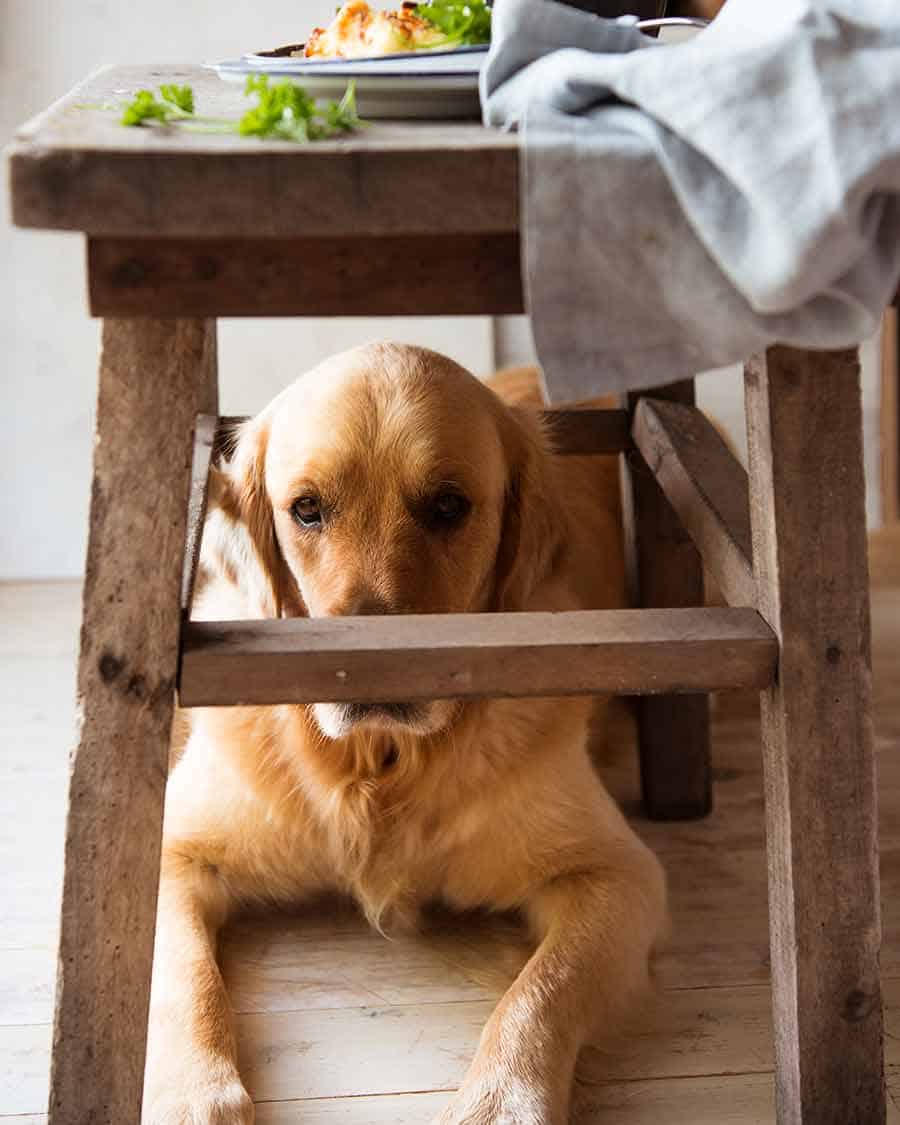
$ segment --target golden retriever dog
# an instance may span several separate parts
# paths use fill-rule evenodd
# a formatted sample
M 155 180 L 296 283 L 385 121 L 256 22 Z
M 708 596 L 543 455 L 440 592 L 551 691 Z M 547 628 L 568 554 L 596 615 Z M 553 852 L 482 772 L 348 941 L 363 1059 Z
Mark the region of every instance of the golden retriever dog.
M 593 769 L 585 744 L 591 699 L 529 698 L 370 704 L 331 703 L 195 710 L 186 747 L 169 780 L 145 1092 L 145 1122 L 162 1125 L 251 1123 L 254 1109 L 238 1075 L 228 1001 L 216 960 L 216 935 L 234 909 L 260 904 L 292 906 L 326 888 L 352 896 L 375 926 L 414 925 L 421 907 L 438 902 L 452 909 L 519 910 L 533 932 L 535 951 L 491 1015 L 462 1086 L 439 1118 L 442 1125 L 564 1125 L 578 1048 L 596 1031 L 616 1030 L 640 1003 L 648 985 L 648 959 L 665 926 L 665 884 L 660 864 L 627 824 Z M 553 456 L 551 436 L 540 422 L 534 373 L 507 373 L 491 388 L 445 357 L 420 348 L 378 343 L 336 356 L 303 375 L 237 433 L 230 457 L 215 471 L 201 557 L 203 577 L 194 616 L 216 618 L 549 610 L 614 607 L 624 604 L 616 459 Z

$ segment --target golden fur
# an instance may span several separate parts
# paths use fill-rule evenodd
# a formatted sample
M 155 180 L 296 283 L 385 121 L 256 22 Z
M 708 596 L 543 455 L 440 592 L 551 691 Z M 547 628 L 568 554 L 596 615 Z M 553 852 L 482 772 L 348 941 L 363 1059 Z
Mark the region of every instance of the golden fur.
M 577 1050 L 596 1028 L 616 1029 L 639 1003 L 648 980 L 648 958 L 665 925 L 665 884 L 659 864 L 629 827 L 597 777 L 585 749 L 589 699 L 439 701 L 396 713 L 332 705 L 207 709 L 192 712 L 189 742 L 169 781 L 145 1098 L 145 1120 L 155 1125 L 251 1122 L 253 1108 L 238 1078 L 227 1000 L 215 960 L 216 933 L 236 906 L 259 903 L 291 905 L 325 888 L 353 895 L 375 926 L 414 924 L 421 906 L 437 900 L 453 908 L 519 909 L 532 926 L 537 948 L 492 1015 L 464 1084 L 440 1119 L 442 1123 L 564 1125 Z M 533 407 L 540 402 L 533 371 L 503 372 L 490 389 L 449 360 L 425 350 L 383 343 L 345 353 L 307 373 L 239 431 L 230 460 L 215 472 L 202 552 L 202 581 L 194 616 L 209 617 L 600 608 L 625 604 L 616 459 L 557 457 Z M 301 527 L 291 507 L 302 496 L 315 498 L 325 522 L 318 528 Z M 446 490 L 471 502 L 468 513 L 444 523 Z

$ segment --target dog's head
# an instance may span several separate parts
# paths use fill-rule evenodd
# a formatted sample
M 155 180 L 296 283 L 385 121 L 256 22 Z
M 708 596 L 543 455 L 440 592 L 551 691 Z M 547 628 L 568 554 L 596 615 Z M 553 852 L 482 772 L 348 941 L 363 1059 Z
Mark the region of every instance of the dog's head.
M 211 491 L 211 515 L 204 538 L 204 566 L 238 586 L 251 609 L 263 616 L 331 616 L 416 613 L 452 613 L 525 609 L 558 564 L 564 540 L 561 512 L 555 498 L 550 457 L 537 419 L 508 410 L 492 391 L 451 360 L 424 349 L 380 343 L 338 355 L 305 374 L 238 432 L 230 459 L 215 473 Z M 330 737 L 342 737 L 359 723 L 430 733 L 449 724 L 459 707 L 450 701 L 397 704 L 315 704 L 317 725 Z

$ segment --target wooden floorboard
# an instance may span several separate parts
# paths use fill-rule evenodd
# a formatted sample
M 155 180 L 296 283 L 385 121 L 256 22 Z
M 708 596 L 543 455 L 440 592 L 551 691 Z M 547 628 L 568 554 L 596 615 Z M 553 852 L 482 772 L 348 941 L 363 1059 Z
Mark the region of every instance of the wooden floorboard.
M 223 943 L 223 964 L 235 1007 L 244 1075 L 258 1106 L 257 1125 L 284 1125 L 299 1119 L 315 1125 L 424 1125 L 439 1112 L 464 1069 L 490 1006 L 525 954 L 519 928 L 509 919 L 433 917 L 427 934 L 388 941 L 371 932 L 346 903 L 320 903 L 292 917 L 248 918 L 232 926 Z M 635 753 L 624 738 L 614 737 L 600 764 L 610 787 L 666 865 L 673 894 L 673 939 L 656 964 L 662 998 L 644 1025 L 617 1047 L 583 1053 L 573 1119 L 579 1125 L 763 1125 L 773 1120 L 763 813 L 754 696 L 718 699 L 713 716 L 716 810 L 709 820 L 685 823 L 652 823 L 639 817 Z M 0 587 L 0 732 L 5 746 L 0 767 L 0 1125 L 38 1125 L 45 1117 L 67 760 L 74 727 L 74 657 L 78 626 L 78 588 L 70 583 Z M 885 982 L 889 1088 L 900 1092 L 900 710 L 900 588 L 874 591 L 875 690 L 882 828 L 882 868 L 885 938 L 881 964 Z M 873 555 L 895 558 L 890 539 L 881 538 Z M 900 1115 L 891 1101 L 888 1121 L 900 1125 Z
M 573 1114 L 573 1125 L 661 1125 L 760 1125 L 771 1120 L 774 1089 L 771 1074 L 710 1077 L 612 1084 L 577 1089 Z M 300 1119 L 306 1125 L 425 1125 L 433 1120 L 448 1100 L 447 1093 L 422 1093 L 396 1096 L 309 1100 L 302 1102 L 278 1102 L 257 1104 L 257 1125 L 292 1125 Z M 899 1125 L 900 1113 L 892 1102 L 888 1107 L 888 1125 Z

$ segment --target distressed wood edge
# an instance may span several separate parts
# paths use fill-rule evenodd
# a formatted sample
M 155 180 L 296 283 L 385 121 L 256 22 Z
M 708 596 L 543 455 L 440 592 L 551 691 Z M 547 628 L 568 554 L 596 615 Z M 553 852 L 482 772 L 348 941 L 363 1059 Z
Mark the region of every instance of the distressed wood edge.
M 516 315 L 524 311 L 519 234 L 513 231 L 443 231 L 428 233 L 393 229 L 372 234 L 318 232 L 314 235 L 238 237 L 88 237 L 87 252 L 89 309 L 93 316 L 139 317 L 292 316 Z
M 621 610 L 536 613 L 421 615 L 188 623 L 183 632 L 179 694 L 182 706 L 261 705 L 334 701 L 403 701 L 441 698 L 506 697 L 616 693 L 626 694 L 687 692 L 762 687 L 773 682 L 778 648 L 773 634 L 754 609 Z
M 615 409 L 571 410 L 559 409 L 539 412 L 549 433 L 554 452 L 559 455 L 587 456 L 617 454 L 632 448 L 630 417 L 627 411 Z M 214 438 L 213 461 L 226 460 L 231 450 L 235 429 L 250 420 L 250 416 L 230 415 L 219 417 Z
M 83 1122 L 138 1124 L 141 1105 L 166 772 L 177 676 L 184 535 L 189 493 L 193 425 L 197 410 L 217 410 L 215 325 L 208 321 L 179 320 L 154 322 L 112 321 L 103 325 L 92 482 L 92 496 L 77 682 L 78 742 L 70 767 L 48 1107 L 50 1125 L 79 1125 Z
M 871 718 L 871 666 L 859 349 L 825 353 L 775 346 L 744 365 L 754 557 L 759 609 L 780 640 L 779 676 L 761 697 L 776 1064 L 777 1117 L 785 1125 L 885 1121 L 882 1013 L 878 959 L 881 937 L 875 756 Z M 834 400 L 816 404 L 811 389 Z M 832 457 L 830 473 L 816 458 Z M 840 396 L 835 389 L 835 378 L 845 378 Z
M 34 150 L 34 139 L 44 124 L 62 109 L 74 102 L 78 101 L 97 78 L 116 69 L 116 63 L 104 63 L 95 67 L 82 79 L 43 110 L 32 116 L 16 128 L 13 139 L 6 148 L 5 152 L 29 152 Z M 43 151 L 45 146 L 39 146 L 39 151 Z
M 183 164 L 188 174 L 197 160 L 213 162 L 228 157 L 237 161 L 268 162 L 272 176 L 290 174 L 290 168 L 278 166 L 292 157 L 290 151 L 267 149 L 228 154 L 213 150 L 143 153 L 135 149 L 99 148 L 79 150 L 60 144 L 18 139 L 0 149 L 0 160 L 6 166 L 11 226 L 24 230 L 73 231 L 98 239 L 159 238 L 159 228 L 150 213 L 133 218 L 88 206 L 71 184 L 76 166 L 96 180 L 115 164 L 116 190 L 125 194 L 134 190 L 137 174 L 123 167 L 145 155 L 171 176 L 177 164 Z M 411 211 L 408 222 L 399 227 L 395 218 L 380 218 L 377 211 L 357 213 L 348 222 L 336 214 L 330 223 L 312 226 L 283 218 L 270 220 L 264 234 L 272 239 L 314 237 L 386 237 L 397 233 L 426 240 L 445 230 L 446 209 L 435 205 L 420 216 Z M 505 214 L 478 221 L 477 211 L 464 232 L 469 235 L 518 234 L 520 226 L 516 189 L 518 150 L 510 149 L 492 152 L 493 159 L 510 161 L 510 168 L 501 176 L 509 199 Z M 230 222 L 223 218 L 204 220 L 193 215 L 172 221 L 169 236 L 177 239 L 243 238 L 250 220 Z M 317 158 L 348 162 L 348 180 L 365 149 L 329 149 Z M 399 147 L 377 151 L 379 155 L 427 159 L 431 152 Z M 64 197 L 49 198 L 44 183 L 59 183 L 67 189 Z M 484 148 L 458 149 L 460 159 L 482 159 Z M 229 177 L 217 170 L 218 185 L 224 191 Z
M 190 493 L 181 598 L 182 613 L 189 618 L 195 585 L 208 498 L 209 476 L 219 430 L 219 418 L 213 414 L 199 414 L 195 424 Z
M 887 524 L 900 520 L 900 330 L 897 307 L 886 309 L 882 325 L 880 379 L 880 407 L 879 411 L 881 504 L 882 521 Z
M 384 192 L 373 207 L 319 209 L 314 222 L 305 221 L 302 210 L 270 211 L 261 217 L 249 214 L 219 214 L 179 201 L 179 187 L 195 182 L 199 164 L 216 193 L 234 187 L 235 177 L 247 181 L 254 191 L 267 192 L 270 184 L 296 171 L 301 154 L 291 144 L 243 138 L 240 148 L 228 149 L 196 140 L 185 147 L 111 143 L 108 135 L 98 141 L 87 135 L 81 145 L 70 142 L 53 124 L 74 106 L 108 98 L 97 90 L 97 78 L 120 68 L 106 65 L 20 128 L 17 135 L 0 152 L 8 180 L 11 223 L 20 229 L 75 230 L 100 239 L 243 238 L 249 230 L 274 238 L 333 236 L 377 237 L 398 234 L 427 238 L 447 231 L 448 204 L 438 196 L 403 210 L 383 206 Z M 464 207 L 456 224 L 468 235 L 517 234 L 520 225 L 518 192 L 519 146 L 502 133 L 491 131 L 489 144 L 463 139 L 448 148 L 437 140 L 429 146 L 421 144 L 427 125 L 416 134 L 373 142 L 366 136 L 319 141 L 301 156 L 315 163 L 302 169 L 312 187 L 324 171 L 338 178 L 346 201 L 358 198 L 360 175 L 370 169 L 376 187 L 384 181 L 384 167 L 392 161 L 406 164 L 410 174 L 438 160 L 443 175 L 456 176 L 455 188 L 464 192 L 472 167 L 492 203 L 488 208 Z M 161 206 L 121 208 L 112 204 L 141 190 L 148 174 L 158 176 Z M 398 177 L 397 196 L 403 192 L 403 178 Z M 101 200 L 97 199 L 96 185 L 102 185 Z
M 639 757 L 643 807 L 651 820 L 696 819 L 708 815 L 713 805 L 709 702 L 703 694 L 688 696 L 644 696 L 637 700 Z M 698 551 L 650 471 L 637 447 L 624 454 L 621 478 L 623 524 L 626 553 L 626 575 L 631 605 L 702 605 L 705 599 L 703 567 Z M 687 378 L 652 388 L 653 397 L 693 406 L 695 402 L 695 379 Z M 632 392 L 622 397 L 632 415 L 644 394 Z
M 642 397 L 636 408 L 632 430 L 632 438 L 667 499 L 691 538 L 728 604 L 734 606 L 756 606 L 756 589 L 752 560 L 752 544 L 747 473 L 734 456 L 716 429 L 697 407 Z M 714 493 L 731 490 L 732 518 L 716 502 Z M 709 460 L 708 472 L 719 475 L 716 481 L 704 480 L 697 460 Z

